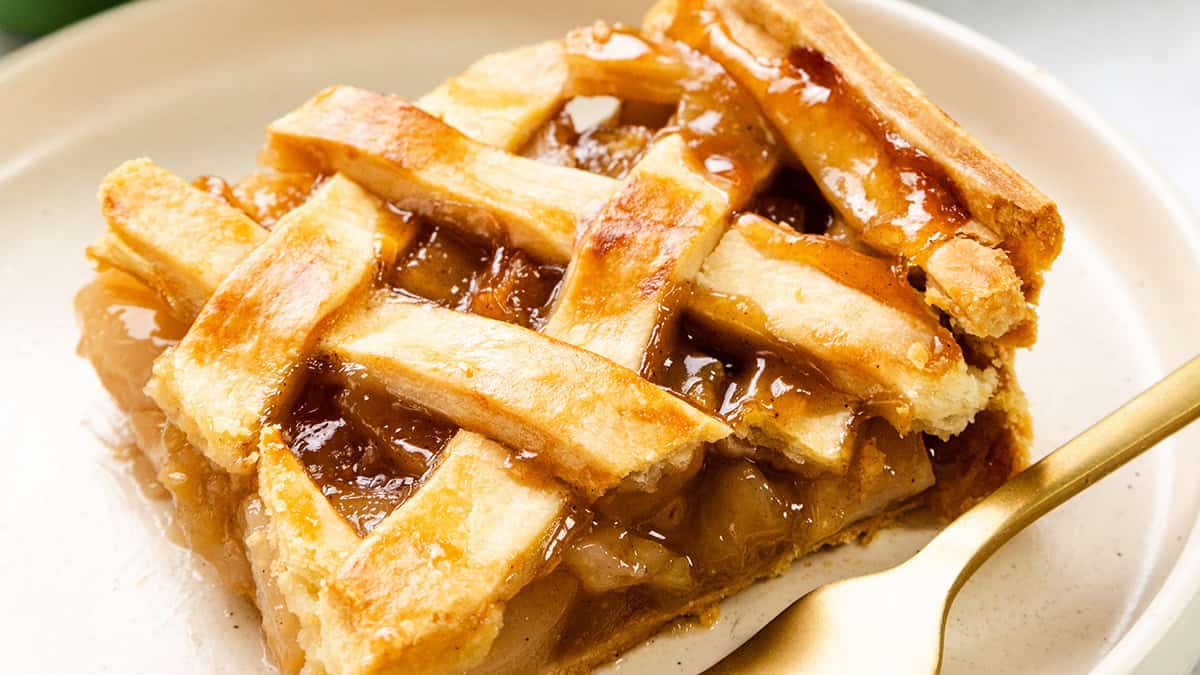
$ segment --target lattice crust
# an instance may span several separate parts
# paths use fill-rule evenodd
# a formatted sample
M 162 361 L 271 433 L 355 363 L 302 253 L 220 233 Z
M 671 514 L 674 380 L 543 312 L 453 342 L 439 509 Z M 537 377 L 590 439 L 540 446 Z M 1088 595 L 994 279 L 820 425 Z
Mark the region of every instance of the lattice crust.
M 616 182 L 593 174 L 551 167 L 510 155 L 501 155 L 476 144 L 394 97 L 355 91 L 352 95 L 322 95 L 301 110 L 323 106 L 323 115 L 294 113 L 270 127 L 267 157 L 282 168 L 345 172 L 372 190 L 396 199 L 419 193 L 420 200 L 405 200 L 405 206 L 452 226 L 465 221 L 445 218 L 444 209 L 457 204 L 472 204 L 474 222 L 503 223 L 510 242 L 557 242 L 542 249 L 556 252 L 569 242 L 569 225 L 611 194 Z M 951 334 L 934 321 L 915 322 L 902 316 L 903 311 L 881 303 L 877 310 L 893 314 L 893 322 L 914 324 L 917 341 L 897 342 L 892 334 L 853 330 L 867 352 L 887 358 L 891 368 L 875 368 L 841 343 L 811 333 L 779 331 L 788 344 L 835 371 L 860 371 L 838 383 L 863 400 L 895 401 L 889 416 L 901 429 L 913 428 L 946 436 L 958 433 L 986 400 L 988 375 L 967 366 Z M 703 305 L 715 297 L 743 298 L 753 308 L 758 298 L 744 296 L 737 287 L 719 285 L 727 276 L 700 279 L 702 293 L 687 299 L 689 309 L 705 316 L 725 316 L 727 309 Z M 487 152 L 489 172 L 508 177 L 501 183 L 462 178 L 470 169 L 457 172 L 451 158 L 432 157 L 442 143 L 453 144 L 468 167 L 476 162 L 473 158 Z M 539 175 L 521 181 L 556 180 L 554 192 L 539 189 L 536 208 L 528 208 L 531 192 L 523 186 L 511 186 L 512 176 L 530 175 L 535 170 Z M 745 264 L 771 277 L 778 255 L 769 253 Z M 785 247 L 774 247 L 790 265 L 811 257 Z M 839 303 L 825 306 L 828 321 L 844 322 Z M 853 303 L 856 289 L 834 279 L 833 291 L 844 289 L 847 302 Z M 716 251 L 732 251 L 737 241 L 726 234 Z M 786 316 L 767 316 L 768 323 L 787 326 Z M 360 140 L 344 137 L 336 127 L 353 130 Z M 728 318 L 730 322 L 747 323 L 744 314 Z M 945 358 L 913 358 L 910 354 L 941 355 Z M 565 261 L 568 256 L 553 253 L 548 260 Z M 571 192 L 571 197 L 554 202 L 560 192 Z M 916 293 L 905 288 L 896 288 L 896 295 Z M 791 230 L 778 226 L 781 236 L 791 236 Z M 300 128 L 300 117 L 313 125 Z M 355 171 L 368 163 L 372 171 Z M 326 118 L 344 121 L 328 125 Z M 415 126 L 421 133 L 408 135 Z M 813 273 L 828 276 L 817 267 Z M 296 147 L 304 138 L 309 145 Z
M 270 142 L 262 160 L 278 169 L 309 171 L 315 173 L 341 172 L 398 206 L 446 223 L 455 223 L 481 239 L 506 242 L 544 260 L 566 261 L 570 257 L 577 215 L 605 201 L 613 188 L 612 181 L 592 174 L 568 170 L 511 155 L 472 140 L 403 100 L 341 85 L 322 92 L 302 107 L 269 126 Z M 376 115 L 380 124 L 363 124 Z
M 731 204 L 727 193 L 711 182 L 695 164 L 679 134 L 669 134 L 658 139 L 598 211 L 580 219 L 581 236 L 575 245 L 568 272 L 559 291 L 559 299 L 544 332 L 602 355 L 629 369 L 641 370 L 666 312 L 673 312 L 680 298 L 681 284 L 688 284 L 721 235 Z
M 1034 314 L 1025 301 L 1036 301 L 1042 272 L 1061 250 L 1062 222 L 1053 203 L 975 141 L 871 49 L 820 0 L 662 0 L 647 16 L 647 29 L 684 42 L 710 55 L 755 97 L 794 153 L 846 220 L 874 248 L 902 256 L 925 269 L 928 280 L 927 300 L 951 315 L 964 332 L 984 337 L 1009 336 L 1012 343 L 1032 341 Z
M 156 361 L 147 393 L 215 466 L 258 483 L 240 513 L 269 645 L 284 670 L 314 673 L 461 672 L 481 664 L 493 648 L 511 599 L 559 562 L 558 546 L 584 505 L 689 481 L 705 450 L 803 468 L 815 513 L 813 542 L 782 549 L 776 567 L 861 519 L 878 515 L 927 488 L 935 478 L 918 432 L 951 439 L 981 413 L 1011 424 L 1006 443 L 1027 442 L 1023 403 L 1011 377 L 1011 345 L 1031 340 L 1039 276 L 1058 251 L 1062 227 L 1050 202 L 983 150 L 886 65 L 821 4 L 807 0 L 682 0 L 662 3 L 648 15 L 648 35 L 598 24 L 558 40 L 487 57 L 417 102 L 343 86 L 330 88 L 270 126 L 262 161 L 273 169 L 203 191 L 144 160 L 126 163 L 107 177 L 99 196 L 110 229 L 88 255 L 154 289 L 191 329 Z M 335 512 L 274 423 L 307 363 L 315 361 L 358 375 L 461 426 L 420 488 L 362 538 Z M 465 234 L 516 247 L 542 261 L 568 265 L 552 310 L 540 331 L 365 289 L 418 237 L 417 226 L 394 210 L 407 210 Z M 804 397 L 719 420 L 650 383 L 681 313 L 715 335 L 809 365 L 821 374 Z M 517 156 L 572 98 L 582 94 L 676 107 L 673 116 L 620 180 Z M 739 211 L 793 157 L 814 177 L 858 249 Z M 661 625 L 749 582 L 746 578 L 665 610 L 647 611 L 575 658 L 594 662 Z M 557 573 L 539 578 L 534 593 L 576 593 Z M 920 292 L 892 268 L 896 258 L 925 275 Z M 665 548 L 634 536 L 640 555 L 661 557 Z
M 375 241 L 397 225 L 397 220 L 359 186 L 339 176 L 332 177 L 302 206 L 285 216 L 260 246 L 249 253 L 218 286 L 181 342 L 156 361 L 148 392 L 166 413 L 213 462 L 234 474 L 253 471 L 261 422 L 279 399 L 283 400 L 316 339 L 316 330 L 376 276 L 378 252 L 388 249 Z

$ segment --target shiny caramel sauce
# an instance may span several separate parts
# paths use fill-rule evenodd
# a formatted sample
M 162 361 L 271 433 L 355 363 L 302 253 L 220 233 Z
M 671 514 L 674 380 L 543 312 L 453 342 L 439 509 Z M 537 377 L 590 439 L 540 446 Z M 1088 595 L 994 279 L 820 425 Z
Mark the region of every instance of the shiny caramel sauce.
M 155 403 L 142 391 L 150 376 L 154 359 L 168 347 L 178 342 L 186 332 L 187 326 L 173 318 L 159 297 L 134 278 L 116 270 L 105 270 L 77 293 L 75 300 L 76 315 L 83 329 L 77 351 L 93 362 L 98 375 L 119 406 L 126 412 L 155 408 Z
M 395 508 L 411 495 L 424 475 L 434 466 L 437 457 L 457 429 L 454 425 L 412 404 L 403 403 L 375 386 L 362 374 L 316 370 L 311 373 L 301 394 L 283 421 L 292 450 L 331 503 L 361 535 L 367 534 Z
M 841 216 L 858 230 L 869 245 L 921 263 L 943 239 L 954 235 L 970 217 L 944 173 L 922 152 L 907 142 L 848 87 L 837 69 L 816 50 L 797 48 L 783 58 L 759 59 L 735 41 L 721 17 L 702 0 L 682 0 L 667 34 L 693 45 L 712 56 L 761 103 L 766 113 L 791 140 L 790 147 L 800 161 L 810 170 L 831 202 L 838 204 Z
M 758 192 L 744 210 L 758 214 L 770 220 L 790 227 L 798 232 L 810 234 L 826 234 L 833 223 L 833 212 L 811 176 L 803 170 L 785 168 L 778 173 L 765 188 Z
M 871 495 L 881 495 L 887 503 L 911 494 L 907 487 L 922 475 L 921 465 L 927 466 L 926 452 L 920 436 L 900 437 L 886 424 L 874 419 L 865 428 L 847 475 L 806 480 L 747 459 L 733 459 L 710 454 L 683 485 L 634 500 L 619 497 L 597 503 L 595 520 L 575 537 L 560 566 L 581 580 L 565 624 L 551 628 L 560 631 L 558 656 L 569 658 L 651 616 L 665 618 L 686 609 L 699 610 L 689 603 L 734 583 L 770 573 L 779 557 L 787 553 L 807 551 L 859 519 L 876 513 L 884 504 L 875 502 Z
M 302 204 L 323 181 L 323 176 L 300 172 L 280 172 L 269 170 L 258 170 L 245 177 L 234 185 L 232 189 L 237 205 L 261 225 L 270 228 L 287 213 Z
M 468 310 L 472 313 L 538 330 L 546 321 L 555 293 L 564 273 L 563 267 L 538 263 L 522 251 L 500 247 L 491 252 L 487 267 L 474 280 Z
M 470 303 L 474 282 L 487 268 L 491 254 L 487 247 L 458 236 L 444 228 L 422 223 L 424 229 L 422 234 L 385 277 L 385 282 L 396 288 L 454 309 L 465 310 Z
M 579 169 L 618 179 L 624 178 L 641 157 L 653 136 L 652 128 L 640 124 L 623 121 L 621 113 L 602 120 L 598 124 L 578 132 L 571 116 L 564 111 L 544 125 L 530 140 L 522 151 L 521 155 L 556 165 Z
M 292 448 L 323 493 L 360 534 L 365 535 L 414 492 L 425 475 L 436 466 L 440 454 L 458 427 L 425 409 L 397 399 L 371 381 L 369 373 L 319 364 L 312 368 L 302 392 L 286 416 L 285 425 Z M 559 267 L 537 264 L 524 253 L 503 247 L 489 248 L 407 215 L 424 232 L 384 278 L 396 292 L 419 297 L 462 311 L 468 311 L 534 328 L 541 326 L 563 271 Z
M 743 418 L 750 410 L 763 411 L 783 410 L 793 406 L 806 410 L 816 411 L 841 407 L 841 398 L 820 371 L 801 360 L 740 344 L 691 322 L 684 321 L 671 349 L 651 377 L 653 381 L 673 391 L 703 410 L 719 416 L 737 428 Z
M 522 251 L 503 246 L 491 248 L 455 235 L 446 229 L 422 222 L 423 233 L 409 250 L 385 276 L 385 282 L 398 292 L 432 301 L 451 308 L 474 313 L 536 329 L 544 323 L 564 271 L 560 266 L 539 263 Z
M 672 86 L 680 89 L 678 103 L 674 114 L 660 133 L 680 133 L 699 164 L 709 174 L 725 182 L 735 207 L 741 205 L 759 184 L 774 171 L 778 154 L 777 141 L 756 103 L 718 64 L 699 52 L 678 43 L 650 42 L 634 29 L 621 25 L 598 24 L 587 31 L 577 31 L 568 42 L 568 55 L 586 59 L 595 64 L 610 64 L 625 71 L 652 72 L 663 68 L 662 63 L 684 63 L 682 72 L 672 72 Z
M 702 54 L 677 46 L 691 68 L 694 78 L 686 82 L 676 114 L 668 128 L 679 131 L 689 147 L 708 173 L 728 181 L 731 201 L 735 208 L 743 204 L 757 187 L 775 170 L 779 152 L 777 139 L 754 102 L 721 67 Z
M 250 485 L 215 468 L 166 418 L 154 402 L 143 392 L 155 358 L 182 337 L 188 327 L 174 318 L 164 301 L 135 278 L 114 270 L 103 270 L 75 296 L 75 308 L 82 332 L 77 352 L 91 362 L 101 382 L 127 417 L 136 447 L 146 465 L 140 478 L 149 481 L 154 494 L 168 491 L 176 509 L 167 536 L 178 537 L 192 550 L 209 562 L 229 589 L 248 595 L 254 593 L 236 513 Z

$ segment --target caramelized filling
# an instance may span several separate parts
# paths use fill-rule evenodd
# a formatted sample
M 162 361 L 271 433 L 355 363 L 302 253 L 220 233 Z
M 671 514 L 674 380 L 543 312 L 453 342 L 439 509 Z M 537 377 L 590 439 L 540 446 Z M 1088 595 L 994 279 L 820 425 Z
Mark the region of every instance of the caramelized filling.
M 143 391 L 156 356 L 182 338 L 188 327 L 175 319 L 160 298 L 134 278 L 114 270 L 102 270 L 94 281 L 82 288 L 75 297 L 75 310 L 82 329 L 77 353 L 88 359 L 119 407 L 128 417 L 135 444 L 154 470 L 154 479 L 171 494 L 175 509 L 174 523 L 185 544 L 211 564 L 227 587 L 248 596 L 252 595 L 254 586 L 243 548 L 237 511 L 250 485 L 217 469 L 187 441 L 183 433 L 167 422 L 163 413 Z
M 565 110 L 545 124 L 531 139 L 522 152 L 524 156 L 552 164 L 584 170 L 617 179 L 624 178 L 641 157 L 653 136 L 653 130 L 643 124 L 625 121 L 625 105 L 621 105 L 616 113 L 581 131 L 577 130 L 572 116 Z M 652 120 L 638 119 L 639 122 Z
M 455 309 L 465 310 L 469 303 L 474 280 L 487 268 L 490 255 L 486 247 L 457 236 L 446 229 L 426 224 L 423 235 L 416 241 L 407 254 L 398 262 L 386 280 L 391 285 L 409 293 Z
M 567 54 L 596 66 L 612 68 L 609 79 L 622 79 L 623 72 L 652 73 L 663 71 L 669 83 L 659 88 L 648 82 L 644 96 L 657 98 L 678 94 L 677 110 L 660 133 L 680 133 L 705 172 L 727 183 L 733 202 L 739 204 L 749 197 L 751 190 L 774 171 L 777 142 L 757 105 L 720 66 L 704 55 L 677 43 L 662 44 L 647 42 L 639 32 L 626 26 L 598 24 L 589 29 L 573 33 L 568 40 Z M 632 84 L 622 93 L 638 93 L 638 85 Z
M 917 436 L 901 439 L 883 424 L 864 433 L 848 476 L 810 481 L 748 460 L 710 455 L 651 494 L 614 494 L 577 513 L 548 552 L 547 575 L 515 597 L 490 671 L 516 670 L 594 645 L 614 628 L 644 612 L 671 614 L 727 583 L 760 572 L 787 546 L 806 549 L 877 507 L 868 497 L 890 503 L 889 485 L 908 485 L 918 478 L 925 451 Z M 415 490 L 456 428 L 377 390 L 363 374 L 317 368 L 312 371 L 294 406 L 283 418 L 295 452 L 332 504 L 363 535 Z M 121 370 L 120 380 L 103 379 L 129 413 L 137 406 L 136 395 L 149 373 L 150 359 L 182 333 L 159 300 L 128 276 L 108 272 L 78 295 L 78 308 L 88 338 L 80 349 L 102 371 Z M 247 591 L 248 579 L 235 515 L 246 487 L 216 483 L 206 461 L 175 433 L 169 435 L 168 484 L 193 547 L 228 570 L 234 587 Z M 707 408 L 728 400 L 711 385 L 743 376 L 712 375 L 712 368 L 738 373 L 740 367 L 706 355 L 689 329 L 676 352 L 695 351 L 682 379 L 708 382 Z M 697 397 L 696 384 L 676 387 Z M 940 452 L 949 460 L 953 449 L 943 445 Z M 148 442 L 142 442 L 144 452 L 155 452 Z M 751 371 L 763 372 L 756 359 Z
M 805 171 L 786 168 L 778 173 L 766 188 L 759 192 L 746 208 L 748 212 L 756 213 L 772 221 L 786 225 L 798 232 L 812 234 L 826 234 L 833 224 L 833 212 L 811 176 Z
M 425 232 L 386 276 L 385 281 L 398 292 L 422 298 L 462 311 L 467 311 L 537 329 L 543 324 L 563 271 L 562 267 L 538 263 L 522 251 L 505 247 L 490 248 L 457 236 L 446 229 L 424 223 Z M 414 219 L 410 213 L 405 216 Z
M 597 503 L 595 518 L 585 531 L 578 533 L 562 556 L 562 567 L 580 579 L 581 590 L 572 607 L 566 625 L 561 628 L 559 653 L 565 656 L 589 648 L 631 621 L 647 621 L 646 616 L 672 616 L 686 609 L 702 609 L 705 596 L 738 581 L 768 573 L 781 554 L 791 550 L 800 554 L 832 538 L 853 522 L 875 515 L 898 499 L 912 497 L 932 481 L 925 446 L 919 436 L 900 437 L 884 422 L 875 419 L 865 424 L 848 474 L 809 480 L 744 459 L 732 459 L 709 454 L 701 467 L 679 489 L 656 492 L 657 508 L 622 498 Z M 623 510 L 626 504 L 637 504 L 635 510 Z
M 237 206 L 266 228 L 270 228 L 289 211 L 301 205 L 323 180 L 322 176 L 298 172 L 280 172 L 261 170 L 248 175 L 233 186 L 232 190 Z
M 435 417 L 427 411 L 396 400 L 385 392 L 374 389 L 363 377 L 317 371 L 311 375 L 302 393 L 284 421 L 292 449 L 331 504 L 363 535 L 367 534 L 395 508 L 411 495 L 424 475 L 433 467 L 437 457 L 456 430 L 453 424 Z
M 494 250 L 489 259 L 487 268 L 475 278 L 468 310 L 473 313 L 539 330 L 545 322 L 556 290 L 564 272 L 561 267 L 537 263 L 524 252 L 501 247 Z
M 75 300 L 76 314 L 83 328 L 77 352 L 92 362 L 102 383 L 125 412 L 156 409 L 154 402 L 142 391 L 149 379 L 154 359 L 166 348 L 178 342 L 187 330 L 187 326 L 173 318 L 157 295 L 132 277 L 114 270 L 105 270 L 77 293 Z
M 283 421 L 293 449 L 315 482 L 337 510 L 364 536 L 417 489 L 423 477 L 436 466 L 438 456 L 457 430 L 456 426 L 417 405 L 399 400 L 373 383 L 368 374 L 350 369 L 333 369 L 320 365 L 311 371 L 301 394 Z M 425 231 L 385 277 L 396 292 L 417 296 L 463 311 L 468 311 L 534 328 L 541 326 L 562 272 L 558 267 L 538 264 L 522 252 L 502 247 L 490 249 L 433 225 L 423 224 Z
M 802 405 L 805 410 L 829 409 L 841 406 L 841 400 L 832 386 L 819 371 L 796 358 L 786 358 L 769 351 L 749 349 L 728 339 L 722 339 L 697 324 L 685 321 L 664 361 L 653 371 L 652 380 L 675 392 L 703 410 L 721 417 L 737 428 L 746 414 L 753 410 L 766 411 L 784 410 L 793 405 Z

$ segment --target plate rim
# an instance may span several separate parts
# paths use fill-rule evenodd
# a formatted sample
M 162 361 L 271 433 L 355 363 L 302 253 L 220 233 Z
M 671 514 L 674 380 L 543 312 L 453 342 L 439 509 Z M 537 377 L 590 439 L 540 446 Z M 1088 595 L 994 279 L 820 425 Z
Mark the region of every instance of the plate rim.
M 1192 256 L 1200 261 L 1200 209 L 1192 206 L 1183 196 L 1180 188 L 1171 182 L 1142 151 L 1060 80 L 991 38 L 933 10 L 901 0 L 827 0 L 837 8 L 854 5 L 891 16 L 953 40 L 965 49 L 975 51 L 1021 75 L 1026 83 L 1067 110 L 1085 131 L 1112 149 L 1170 216 L 1168 226 L 1186 242 Z M 1190 654 L 1190 664 L 1200 658 L 1200 643 L 1190 644 L 1176 636 L 1185 621 L 1200 624 L 1200 536 L 1200 511 L 1197 512 L 1177 557 L 1156 593 L 1138 616 L 1097 663 L 1092 673 L 1124 673 L 1134 671 L 1160 649 L 1172 648 Z M 102 39 L 121 23 L 170 17 L 174 13 L 205 5 L 202 0 L 142 0 L 114 6 L 16 49 L 0 58 L 0 87 L 56 57 L 86 48 L 89 41 Z

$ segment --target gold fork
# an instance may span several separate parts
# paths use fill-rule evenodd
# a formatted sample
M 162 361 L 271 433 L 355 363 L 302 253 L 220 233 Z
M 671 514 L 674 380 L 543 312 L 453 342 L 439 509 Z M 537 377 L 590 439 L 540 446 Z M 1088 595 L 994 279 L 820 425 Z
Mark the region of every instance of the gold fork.
M 935 673 L 940 669 L 946 617 L 951 603 L 964 583 L 992 553 L 1029 524 L 1200 416 L 1200 357 L 1195 357 L 1182 367 L 1011 480 L 953 522 L 913 558 L 887 571 L 826 585 L 798 600 L 709 673 L 772 674 L 810 673 L 828 674 Z

